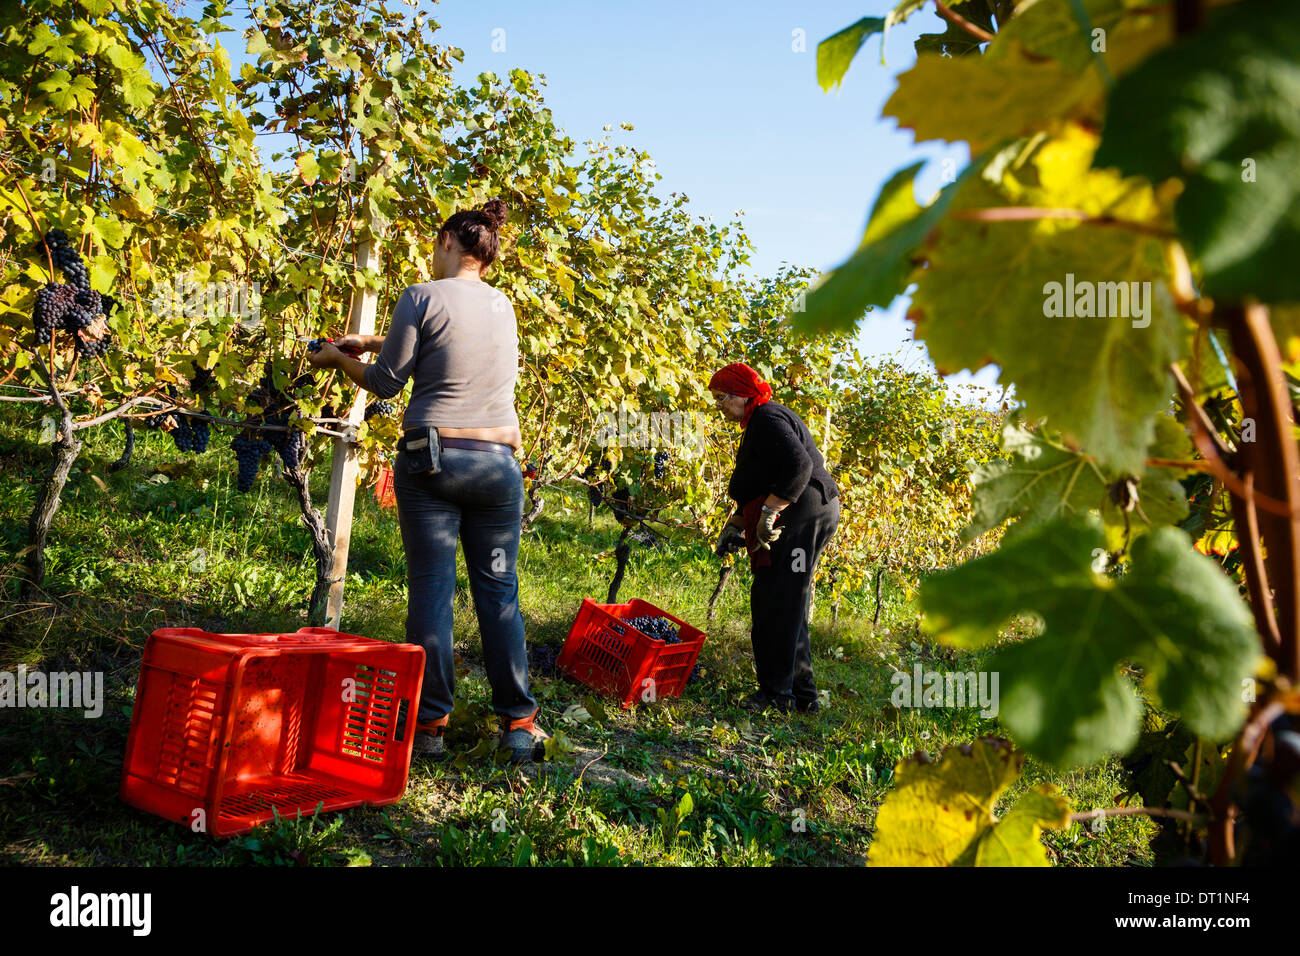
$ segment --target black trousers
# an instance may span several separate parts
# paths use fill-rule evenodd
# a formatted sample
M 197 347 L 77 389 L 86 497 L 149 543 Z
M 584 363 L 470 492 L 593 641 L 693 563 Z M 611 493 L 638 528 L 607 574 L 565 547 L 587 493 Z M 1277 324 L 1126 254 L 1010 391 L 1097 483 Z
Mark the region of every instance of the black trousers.
M 805 702 L 817 699 L 817 691 L 812 672 L 810 639 L 807 618 L 815 568 L 822 552 L 837 528 L 840 516 L 840 501 L 835 498 L 790 527 L 772 545 L 772 565 L 753 569 L 751 589 L 752 642 L 759 689 L 771 698 Z

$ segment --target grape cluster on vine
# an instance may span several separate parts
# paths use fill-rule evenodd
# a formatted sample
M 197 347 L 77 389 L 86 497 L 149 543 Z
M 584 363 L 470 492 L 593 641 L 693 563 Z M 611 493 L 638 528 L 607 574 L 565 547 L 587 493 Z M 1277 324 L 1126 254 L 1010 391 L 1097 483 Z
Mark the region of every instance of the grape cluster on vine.
M 252 490 L 263 459 L 272 449 L 271 444 L 263 438 L 251 434 L 246 431 L 237 435 L 231 442 L 231 446 L 235 453 L 238 465 L 236 488 L 241 492 L 248 492 Z
M 364 420 L 368 420 L 375 416 L 387 417 L 392 415 L 396 409 L 396 403 L 385 400 L 377 400 L 369 403 L 365 409 Z
M 681 644 L 680 629 L 670 618 L 651 616 L 647 615 L 629 619 L 625 622 L 653 639 L 661 640 L 668 644 Z
M 655 480 L 662 480 L 665 476 L 667 472 L 667 465 L 671 458 L 669 452 L 662 450 L 655 452 L 653 462 L 653 469 Z
M 63 230 L 54 229 L 47 234 L 45 240 L 55 267 L 68 279 L 64 284 L 52 282 L 37 293 L 32 313 L 36 345 L 50 344 L 55 329 L 60 328 L 72 334 L 76 352 L 80 357 L 91 358 L 106 354 L 112 346 L 112 337 L 107 325 L 107 318 L 117 307 L 116 300 L 91 289 L 87 268 Z
M 193 420 L 183 415 L 176 427 L 169 433 L 179 451 L 196 453 L 200 454 L 206 451 L 210 438 L 210 430 L 209 423 L 204 420 Z
M 255 389 L 250 395 L 250 399 L 263 409 L 262 421 L 268 424 L 287 428 L 286 431 L 275 430 L 267 433 L 266 444 L 277 452 L 285 469 L 289 471 L 298 471 L 302 465 L 307 447 L 307 435 L 302 431 L 290 426 L 290 414 L 294 407 L 293 401 L 281 393 L 275 386 L 269 364 Z M 313 382 L 312 374 L 306 373 L 293 381 L 289 387 L 292 392 Z

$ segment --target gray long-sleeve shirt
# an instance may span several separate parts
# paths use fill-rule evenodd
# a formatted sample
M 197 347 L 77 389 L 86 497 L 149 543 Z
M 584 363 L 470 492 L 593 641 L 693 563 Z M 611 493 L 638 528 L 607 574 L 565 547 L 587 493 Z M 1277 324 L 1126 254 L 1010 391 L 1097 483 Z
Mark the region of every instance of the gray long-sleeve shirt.
M 384 399 L 397 395 L 408 379 L 414 378 L 412 395 L 403 419 L 405 428 L 427 425 L 454 428 L 518 426 L 514 397 L 518 365 L 518 341 L 516 317 L 509 298 L 486 283 L 464 278 L 449 278 L 409 286 L 399 298 L 381 352 L 364 374 L 367 389 Z

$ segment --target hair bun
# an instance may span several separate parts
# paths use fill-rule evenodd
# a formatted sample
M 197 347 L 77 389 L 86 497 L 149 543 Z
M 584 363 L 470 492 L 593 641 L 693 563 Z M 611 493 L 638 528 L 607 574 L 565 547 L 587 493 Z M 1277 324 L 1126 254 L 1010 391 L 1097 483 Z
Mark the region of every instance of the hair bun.
M 494 198 L 485 203 L 481 211 L 494 230 L 499 228 L 507 221 L 508 208 L 505 202 L 499 198 Z

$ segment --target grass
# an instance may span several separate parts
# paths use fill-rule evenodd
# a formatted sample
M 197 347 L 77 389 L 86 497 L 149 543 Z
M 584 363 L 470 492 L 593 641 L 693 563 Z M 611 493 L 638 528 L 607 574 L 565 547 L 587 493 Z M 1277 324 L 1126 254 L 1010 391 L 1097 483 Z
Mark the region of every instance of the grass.
M 850 595 L 833 625 L 825 601 L 819 602 L 813 632 L 814 670 L 830 704 L 817 716 L 755 717 L 737 707 L 752 687 L 746 570 L 738 570 L 720 604 L 701 659 L 701 676 L 682 697 L 625 711 L 551 672 L 532 675 L 544 724 L 573 750 L 565 759 L 519 768 L 498 766 L 481 745 L 495 730 L 463 568 L 457 568 L 456 647 L 465 671 L 449 736 L 451 760 L 413 766 L 405 796 L 397 805 L 272 822 L 249 836 L 219 842 L 127 807 L 116 797 L 143 643 L 155 627 L 188 625 L 224 632 L 293 630 L 302 626 L 313 573 L 307 536 L 287 488 L 267 465 L 252 494 L 235 494 L 228 436 L 218 431 L 206 456 L 180 456 L 162 434 L 141 434 L 131 466 L 110 474 L 122 442 L 119 424 L 93 431 L 69 481 L 50 537 L 46 605 L 20 609 L 14 601 L 28 513 L 48 452 L 35 443 L 40 415 L 22 407 L 0 413 L 0 669 L 101 670 L 108 700 L 97 721 L 66 710 L 0 710 L 0 860 L 14 865 L 859 865 L 869 851 L 874 820 L 898 759 L 1002 730 L 969 709 L 900 710 L 889 705 L 891 673 L 920 661 L 930 668 L 978 669 L 978 657 L 924 643 L 899 589 L 887 589 L 879 631 L 872 631 L 870 596 Z M 521 598 L 531 647 L 562 645 L 582 596 L 602 599 L 613 571 L 617 527 L 605 513 L 589 528 L 585 501 L 551 489 L 543 515 L 525 536 L 520 558 Z M 404 639 L 405 566 L 396 519 L 363 490 L 358 496 L 343 624 L 354 633 L 387 640 Z M 661 549 L 635 551 L 620 597 L 646 599 L 702 627 L 718 565 L 699 541 L 668 540 Z M 1097 831 L 1078 824 L 1044 837 L 1052 861 L 1067 865 L 1148 865 L 1150 821 L 1129 816 Z M 1061 775 L 1031 763 L 1025 779 L 1054 781 L 1079 810 L 1110 804 L 1124 786 L 1117 764 Z M 327 474 L 320 468 L 312 490 L 323 508 Z

